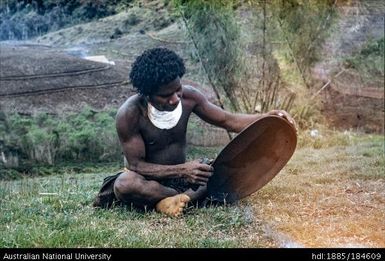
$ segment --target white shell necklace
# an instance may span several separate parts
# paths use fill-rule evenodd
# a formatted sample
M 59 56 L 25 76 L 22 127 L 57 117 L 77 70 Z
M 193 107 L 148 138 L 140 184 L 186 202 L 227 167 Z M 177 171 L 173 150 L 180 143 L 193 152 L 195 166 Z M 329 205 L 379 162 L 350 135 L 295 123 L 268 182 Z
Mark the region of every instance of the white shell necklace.
M 180 101 L 177 106 L 173 111 L 160 111 L 158 110 L 148 102 L 148 117 L 152 124 L 156 127 L 160 129 L 170 129 L 176 126 L 180 119 L 182 114 L 182 101 Z

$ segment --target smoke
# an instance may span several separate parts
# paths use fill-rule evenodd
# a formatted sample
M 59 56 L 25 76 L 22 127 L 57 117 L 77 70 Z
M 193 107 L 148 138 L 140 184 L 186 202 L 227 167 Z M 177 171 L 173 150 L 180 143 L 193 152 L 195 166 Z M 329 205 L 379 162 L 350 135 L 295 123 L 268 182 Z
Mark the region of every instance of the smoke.
M 69 55 L 84 59 L 84 58 L 88 56 L 89 52 L 88 48 L 82 45 L 78 45 L 65 49 L 65 53 Z

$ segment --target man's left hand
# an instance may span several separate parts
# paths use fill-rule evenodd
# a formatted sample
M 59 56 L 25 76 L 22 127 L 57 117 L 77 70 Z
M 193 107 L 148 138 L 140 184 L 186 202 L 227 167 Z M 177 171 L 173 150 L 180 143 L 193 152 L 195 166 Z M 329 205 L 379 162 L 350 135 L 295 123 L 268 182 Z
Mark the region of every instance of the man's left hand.
M 291 116 L 291 115 L 284 110 L 273 110 L 269 112 L 268 111 L 267 115 L 273 115 L 281 117 L 285 119 L 291 124 L 292 124 L 295 129 L 297 130 L 296 122 L 295 121 Z

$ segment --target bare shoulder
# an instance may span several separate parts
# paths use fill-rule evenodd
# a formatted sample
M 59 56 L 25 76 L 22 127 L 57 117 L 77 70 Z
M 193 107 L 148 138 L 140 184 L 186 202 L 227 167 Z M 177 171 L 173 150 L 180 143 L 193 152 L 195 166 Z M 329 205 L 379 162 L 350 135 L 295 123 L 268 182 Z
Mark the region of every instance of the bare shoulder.
M 116 120 L 117 125 L 118 125 L 122 124 L 126 126 L 129 125 L 136 125 L 142 113 L 142 98 L 138 95 L 137 94 L 128 98 L 121 106 L 117 111 Z
M 184 84 L 183 87 L 183 97 L 188 100 L 190 100 L 196 103 L 196 104 L 201 102 L 206 99 L 204 95 L 199 89 L 194 86 L 188 84 Z

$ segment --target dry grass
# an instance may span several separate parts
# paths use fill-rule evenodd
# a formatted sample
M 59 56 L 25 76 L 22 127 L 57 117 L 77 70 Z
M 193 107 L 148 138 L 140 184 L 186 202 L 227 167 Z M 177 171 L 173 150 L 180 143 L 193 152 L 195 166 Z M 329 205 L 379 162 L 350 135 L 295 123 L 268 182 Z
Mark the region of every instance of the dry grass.
M 274 229 L 285 234 L 300 246 L 309 247 L 385 247 L 385 179 L 384 148 L 383 137 L 366 137 L 353 139 L 348 146 L 341 147 L 337 146 L 322 149 L 306 148 L 299 149 L 285 168 L 271 183 L 254 195 L 251 200 L 262 217 Z

